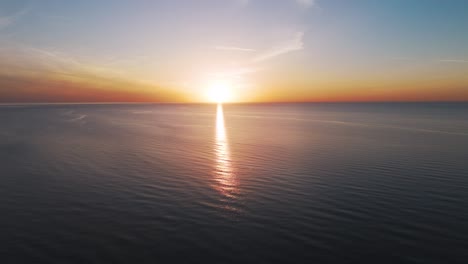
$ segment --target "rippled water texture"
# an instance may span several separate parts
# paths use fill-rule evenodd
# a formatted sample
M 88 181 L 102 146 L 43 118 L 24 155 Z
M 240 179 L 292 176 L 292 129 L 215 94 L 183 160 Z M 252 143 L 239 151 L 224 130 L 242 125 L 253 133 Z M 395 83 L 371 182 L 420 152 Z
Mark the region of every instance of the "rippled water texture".
M 468 104 L 270 104 L 248 105 L 157 105 L 54 105 L 0 106 L 0 263 L 7 263 L 271 263 L 466 263 L 468 256 Z

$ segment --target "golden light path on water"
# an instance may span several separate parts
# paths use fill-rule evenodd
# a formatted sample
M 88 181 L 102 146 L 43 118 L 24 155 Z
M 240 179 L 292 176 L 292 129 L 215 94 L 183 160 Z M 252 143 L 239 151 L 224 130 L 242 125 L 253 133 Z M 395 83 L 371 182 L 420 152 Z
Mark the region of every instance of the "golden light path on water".
M 215 153 L 216 162 L 215 169 L 215 176 L 216 184 L 215 188 L 224 196 L 230 198 L 235 198 L 238 191 L 237 183 L 235 177 L 232 166 L 231 161 L 228 142 L 226 134 L 226 130 L 224 121 L 224 117 L 223 108 L 222 104 L 218 104 L 217 108 L 216 119 L 216 124 Z

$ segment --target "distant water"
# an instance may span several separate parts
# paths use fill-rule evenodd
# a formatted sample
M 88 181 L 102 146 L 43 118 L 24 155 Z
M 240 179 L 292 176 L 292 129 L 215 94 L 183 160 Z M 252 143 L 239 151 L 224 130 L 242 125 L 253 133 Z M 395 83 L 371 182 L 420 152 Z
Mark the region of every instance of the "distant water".
M 39 105 L 0 106 L 0 263 L 339 263 L 468 263 L 468 104 L 394 104 L 305 104 L 205 105 Z

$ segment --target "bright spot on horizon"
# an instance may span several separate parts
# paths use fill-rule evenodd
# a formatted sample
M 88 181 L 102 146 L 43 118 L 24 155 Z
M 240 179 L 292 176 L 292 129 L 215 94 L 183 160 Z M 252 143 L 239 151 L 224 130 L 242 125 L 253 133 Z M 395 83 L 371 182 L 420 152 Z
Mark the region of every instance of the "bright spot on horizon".
M 230 82 L 226 80 L 215 80 L 210 83 L 207 88 L 206 93 L 207 98 L 210 102 L 221 103 L 232 101 L 232 92 L 233 84 Z

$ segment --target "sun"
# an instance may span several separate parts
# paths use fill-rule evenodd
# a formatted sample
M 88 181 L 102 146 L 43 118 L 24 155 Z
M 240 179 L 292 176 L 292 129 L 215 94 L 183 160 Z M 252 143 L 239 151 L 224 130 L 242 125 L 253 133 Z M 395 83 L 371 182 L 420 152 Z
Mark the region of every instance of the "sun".
M 207 98 L 210 102 L 221 103 L 228 102 L 232 100 L 232 88 L 233 86 L 231 82 L 224 80 L 215 80 L 217 81 L 212 81 L 208 86 L 206 92 Z

